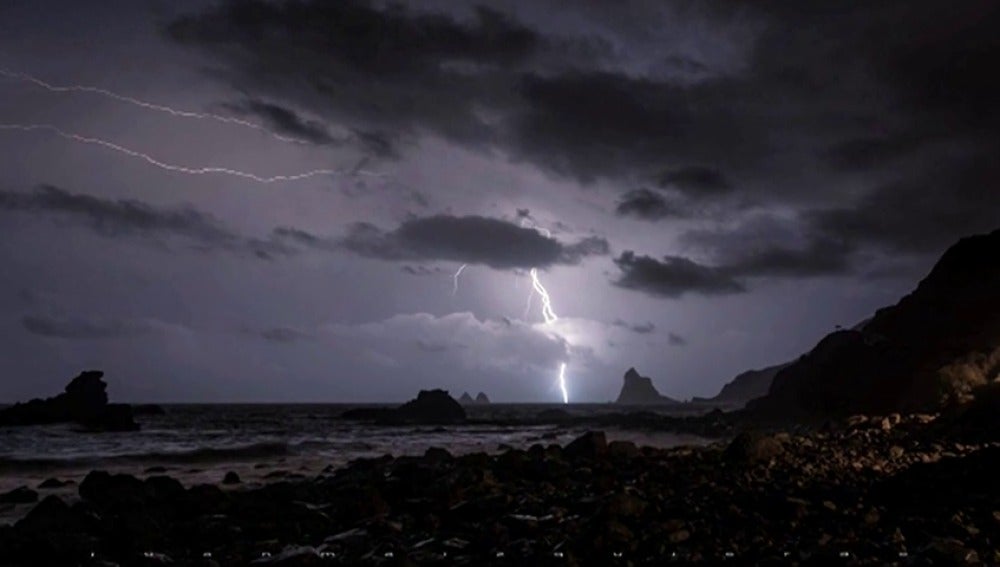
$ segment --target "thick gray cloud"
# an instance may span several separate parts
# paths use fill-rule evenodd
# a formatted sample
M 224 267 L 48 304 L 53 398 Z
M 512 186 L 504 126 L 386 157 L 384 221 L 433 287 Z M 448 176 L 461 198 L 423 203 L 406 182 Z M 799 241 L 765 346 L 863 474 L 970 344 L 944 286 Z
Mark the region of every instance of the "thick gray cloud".
M 644 220 L 654 221 L 666 218 L 681 216 L 680 210 L 671 205 L 661 194 L 645 189 L 638 189 L 624 193 L 616 206 L 616 213 L 621 216 L 632 216 Z
M 687 166 L 679 168 L 667 170 L 661 173 L 657 180 L 660 187 L 673 189 L 694 197 L 710 196 L 725 193 L 731 191 L 732 187 L 722 172 L 714 168 L 703 166 Z
M 723 271 L 718 269 L 696 263 L 687 258 L 667 256 L 660 260 L 646 256 L 637 256 L 633 251 L 625 251 L 614 260 L 621 272 L 620 276 L 614 283 L 621 287 L 669 298 L 678 298 L 687 293 L 693 293 L 707 295 L 722 295 L 746 292 L 746 287 Z
M 194 248 L 205 250 L 221 249 L 250 254 L 262 258 L 293 253 L 290 249 L 275 242 L 240 236 L 228 229 L 212 216 L 190 207 L 160 208 L 132 199 L 105 199 L 80 193 L 74 193 L 49 185 L 43 185 L 30 192 L 0 191 L 0 212 L 22 213 L 42 216 L 55 220 L 66 220 L 85 227 L 104 237 L 113 238 L 137 238 L 163 245 L 173 238 L 180 238 Z
M 252 99 L 248 99 L 238 102 L 223 104 L 222 107 L 240 116 L 250 116 L 258 118 L 271 130 L 294 139 L 319 145 L 341 144 L 345 140 L 339 140 L 333 137 L 323 123 L 317 121 L 305 119 L 293 110 L 275 103 Z
M 500 149 L 510 157 L 577 181 L 642 179 L 691 198 L 718 198 L 741 194 L 767 204 L 837 202 L 837 197 L 814 185 L 837 183 L 824 176 L 863 171 L 872 174 L 844 207 L 822 217 L 832 233 L 874 237 L 877 230 L 867 230 L 871 200 L 908 200 L 902 185 L 884 181 L 889 167 L 929 174 L 942 167 L 951 170 L 978 167 L 999 149 L 991 130 L 1000 123 L 992 65 L 1000 51 L 994 34 L 1000 15 L 976 1 L 959 2 L 945 13 L 932 1 L 880 4 L 853 2 L 837 7 L 835 19 L 823 4 L 806 8 L 782 0 L 743 5 L 721 2 L 695 6 L 685 2 L 630 6 L 641 18 L 623 18 L 619 23 L 553 32 L 521 16 L 524 9 L 432 12 L 401 6 L 390 8 L 362 1 L 253 2 L 232 2 L 175 20 L 168 28 L 170 38 L 210 53 L 226 68 L 222 76 L 236 85 L 296 101 L 350 129 L 411 141 L 430 133 L 469 148 Z M 740 33 L 755 29 L 753 41 L 729 65 L 715 69 L 694 54 L 671 53 L 656 65 L 643 69 L 609 65 L 629 35 L 650 39 L 650 22 L 670 16 Z M 622 201 L 617 212 L 649 219 L 667 217 L 671 209 L 652 194 L 634 192 Z M 961 202 L 947 182 L 920 190 L 947 207 Z M 905 232 L 925 226 L 927 219 L 920 216 L 900 221 Z M 992 214 L 1000 212 L 995 199 L 974 201 Z M 896 245 L 891 239 L 870 238 L 865 245 Z M 599 29 L 619 34 L 615 42 L 595 32 Z M 953 239 L 961 235 L 949 225 L 946 232 Z M 857 179 L 838 182 L 857 187 Z
M 32 334 L 46 337 L 64 339 L 111 339 L 143 336 L 160 332 L 167 327 L 163 323 L 151 320 L 135 319 L 68 317 L 58 317 L 42 315 L 29 315 L 22 318 L 21 322 L 25 330 Z
M 335 242 L 315 240 L 317 247 L 334 245 L 362 256 L 386 260 L 433 261 L 448 261 L 489 266 L 498 269 L 545 267 L 557 264 L 575 264 L 589 256 L 606 255 L 611 251 L 607 241 L 597 237 L 588 237 L 572 244 L 565 244 L 534 229 L 520 226 L 503 220 L 479 216 L 464 216 L 436 215 L 408 220 L 392 231 L 385 231 L 367 223 L 359 223 L 352 226 L 347 235 Z M 296 236 L 302 242 L 310 242 L 310 236 Z

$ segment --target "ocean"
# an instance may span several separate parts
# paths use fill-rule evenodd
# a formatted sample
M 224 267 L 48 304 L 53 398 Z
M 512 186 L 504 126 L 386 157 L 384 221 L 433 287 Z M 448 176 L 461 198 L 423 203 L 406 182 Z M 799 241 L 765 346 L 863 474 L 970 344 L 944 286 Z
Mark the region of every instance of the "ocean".
M 21 486 L 72 499 L 76 494 L 76 485 L 93 469 L 138 475 L 167 474 L 188 485 L 220 482 L 229 470 L 238 473 L 243 486 L 254 486 L 281 479 L 307 478 L 339 468 L 358 458 L 423 454 L 430 447 L 442 447 L 455 454 L 478 452 L 496 453 L 507 447 L 526 448 L 536 443 L 565 445 L 584 432 L 587 427 L 532 423 L 531 416 L 547 409 L 561 409 L 578 416 L 617 409 L 606 404 L 584 405 L 497 404 L 467 407 L 471 423 L 445 426 L 379 426 L 342 420 L 340 414 L 359 405 L 166 405 L 164 415 L 139 415 L 140 431 L 120 433 L 86 433 L 69 424 L 0 428 L 0 494 Z M 659 447 L 706 443 L 710 440 L 687 435 L 606 429 L 609 440 L 622 439 Z M 30 506 L 0 505 L 0 523 L 10 523 L 22 515 Z M 37 489 L 39 484 L 50 477 L 71 483 L 57 489 Z

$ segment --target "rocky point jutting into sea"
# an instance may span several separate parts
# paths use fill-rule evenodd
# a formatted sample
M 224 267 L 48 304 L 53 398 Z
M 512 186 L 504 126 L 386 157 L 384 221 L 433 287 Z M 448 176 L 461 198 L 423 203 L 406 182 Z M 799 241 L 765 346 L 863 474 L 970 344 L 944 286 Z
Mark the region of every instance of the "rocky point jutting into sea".
M 367 458 L 298 478 L 292 470 L 264 485 L 245 485 L 237 475 L 188 486 L 155 470 L 142 475 L 91 472 L 69 499 L 27 487 L 0 497 L 13 506 L 34 506 L 17 524 L 0 528 L 0 561 L 12 565 L 249 565 L 394 564 L 477 565 L 546 564 L 570 565 L 663 564 L 668 562 L 879 565 L 1000 563 L 1000 364 L 1000 231 L 963 240 L 951 248 L 911 295 L 878 313 L 860 330 L 834 332 L 793 363 L 777 372 L 766 394 L 739 411 L 681 417 L 656 412 L 656 403 L 637 411 L 615 405 L 600 413 L 538 411 L 533 422 L 595 429 L 563 444 L 543 439 L 527 446 L 457 454 L 435 447 L 421 455 Z M 446 391 L 426 391 L 400 408 L 369 408 L 340 416 L 365 428 L 437 423 L 437 428 L 457 427 L 475 420 Z M 703 447 L 652 448 L 609 439 L 601 430 L 691 430 L 719 439 Z M 659 396 L 636 372 L 630 383 Z

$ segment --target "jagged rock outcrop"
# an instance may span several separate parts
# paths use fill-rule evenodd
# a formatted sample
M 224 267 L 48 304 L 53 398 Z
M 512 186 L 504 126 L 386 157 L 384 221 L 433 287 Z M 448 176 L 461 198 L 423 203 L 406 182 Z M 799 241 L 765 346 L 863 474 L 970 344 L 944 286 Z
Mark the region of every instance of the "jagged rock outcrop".
M 432 424 L 462 422 L 467 418 L 464 410 L 459 403 L 450 396 L 447 391 L 439 389 L 432 390 L 421 390 L 416 399 L 410 401 L 395 410 L 395 418 L 402 421 L 413 423 L 425 423 Z
M 676 404 L 681 402 L 660 394 L 653 385 L 650 378 L 641 376 L 634 368 L 630 368 L 625 374 L 622 388 L 616 403 L 632 405 L 661 404 Z
M 107 384 L 102 380 L 103 371 L 85 371 L 71 381 L 66 387 L 64 392 L 54 397 L 43 399 L 34 399 L 26 403 L 19 403 L 0 412 L 0 426 L 16 426 L 61 423 L 76 423 L 93 430 L 114 431 L 134 431 L 140 429 L 134 419 L 131 407 L 124 404 L 109 404 L 106 390 Z
M 893 306 L 881 309 L 860 330 L 840 330 L 827 336 L 811 351 L 776 375 L 767 396 L 751 402 L 748 407 L 753 413 L 774 416 L 801 417 L 875 413 L 936 411 L 945 404 L 968 401 L 975 389 L 997 379 L 1000 372 L 1000 261 L 1000 235 L 999 231 L 965 238 L 950 248 L 916 289 Z
M 491 402 L 490 400 L 484 392 L 479 392 L 475 399 L 475 403 L 480 404 L 490 404 Z
M 467 405 L 475 403 L 475 401 L 472 397 L 468 392 L 463 392 L 461 396 L 459 397 L 458 402 L 463 405 Z
M 738 375 L 728 383 L 724 385 L 719 394 L 711 398 L 695 398 L 691 401 L 696 403 L 715 404 L 729 406 L 742 406 L 751 400 L 762 397 L 767 394 L 775 376 L 778 372 L 792 363 L 785 363 L 758 370 L 749 370 Z

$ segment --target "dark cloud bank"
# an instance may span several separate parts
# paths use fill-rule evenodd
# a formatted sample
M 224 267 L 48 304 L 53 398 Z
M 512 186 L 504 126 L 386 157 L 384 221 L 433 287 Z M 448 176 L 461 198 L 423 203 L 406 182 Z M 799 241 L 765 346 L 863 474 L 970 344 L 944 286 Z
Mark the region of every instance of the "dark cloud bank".
M 687 292 L 718 294 L 741 292 L 750 277 L 807 277 L 858 273 L 858 256 L 933 255 L 962 234 L 995 228 L 1000 216 L 996 159 L 1000 91 L 993 67 L 1000 58 L 1000 9 L 994 3 L 956 2 L 943 9 L 938 2 L 673 2 L 646 11 L 698 23 L 722 36 L 747 29 L 755 30 L 745 49 L 717 67 L 700 62 L 696 54 L 673 53 L 659 69 L 633 67 L 616 49 L 649 34 L 633 18 L 601 22 L 615 42 L 588 29 L 547 31 L 512 12 L 482 8 L 433 13 L 412 7 L 353 1 L 230 2 L 176 19 L 165 28 L 169 38 L 212 55 L 220 65 L 219 77 L 239 88 L 289 102 L 349 131 L 373 137 L 386 152 L 404 151 L 423 136 L 435 136 L 468 148 L 499 152 L 553 174 L 588 184 L 600 179 L 641 187 L 622 194 L 614 211 L 620 216 L 660 222 L 699 216 L 691 202 L 741 203 L 729 213 L 739 217 L 745 204 L 793 211 L 782 222 L 805 237 L 804 245 L 790 245 L 747 230 L 739 223 L 726 229 L 731 240 L 758 239 L 756 248 L 738 257 L 702 241 L 709 264 L 656 251 L 621 254 L 615 262 L 622 271 L 617 285 L 671 298 Z M 368 225 L 357 225 L 342 244 L 358 254 L 383 258 L 476 261 L 499 268 L 575 261 L 567 246 L 511 230 L 503 234 L 526 247 L 515 254 L 490 249 L 485 241 L 466 248 L 436 239 L 449 221 L 426 220 L 385 232 Z M 268 109 L 256 109 L 286 132 L 311 133 L 300 120 Z M 655 51 L 656 45 L 638 45 L 641 52 Z

